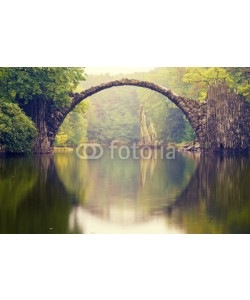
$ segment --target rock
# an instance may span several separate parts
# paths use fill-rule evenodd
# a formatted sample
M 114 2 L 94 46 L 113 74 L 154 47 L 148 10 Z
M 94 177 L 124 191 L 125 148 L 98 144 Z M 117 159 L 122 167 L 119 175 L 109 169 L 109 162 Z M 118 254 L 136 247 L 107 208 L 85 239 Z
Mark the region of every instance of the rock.
M 181 147 L 183 148 L 180 148 L 180 151 L 185 151 L 194 152 L 198 152 L 202 149 L 201 148 L 199 143 L 194 143 L 196 144 L 190 143 L 192 144 L 188 144 Z

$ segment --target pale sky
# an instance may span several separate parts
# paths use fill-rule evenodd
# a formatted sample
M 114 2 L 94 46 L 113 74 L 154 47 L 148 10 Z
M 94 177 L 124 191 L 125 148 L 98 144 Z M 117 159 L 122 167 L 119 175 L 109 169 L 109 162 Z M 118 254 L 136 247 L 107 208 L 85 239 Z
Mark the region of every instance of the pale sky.
M 109 73 L 113 75 L 116 74 L 128 74 L 136 72 L 147 72 L 155 68 L 153 67 L 86 67 L 85 72 L 88 74 L 104 74 Z

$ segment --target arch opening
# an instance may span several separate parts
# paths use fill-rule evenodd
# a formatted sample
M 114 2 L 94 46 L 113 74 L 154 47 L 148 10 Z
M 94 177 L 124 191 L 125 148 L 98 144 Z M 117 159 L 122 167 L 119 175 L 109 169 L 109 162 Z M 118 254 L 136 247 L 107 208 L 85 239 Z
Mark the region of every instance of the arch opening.
M 71 94 L 72 100 L 70 106 L 65 109 L 61 112 L 61 117 L 59 121 L 59 126 L 57 127 L 56 134 L 60 126 L 63 122 L 68 114 L 80 103 L 86 99 L 100 92 L 114 87 L 125 86 L 131 86 L 143 88 L 151 90 L 156 92 L 166 97 L 182 111 L 186 118 L 189 122 L 195 134 L 197 140 L 199 141 L 199 133 L 200 125 L 197 116 L 200 115 L 201 104 L 197 100 L 187 99 L 176 94 L 170 90 L 150 82 L 138 80 L 130 79 L 122 79 L 105 83 L 87 89 L 80 93 Z

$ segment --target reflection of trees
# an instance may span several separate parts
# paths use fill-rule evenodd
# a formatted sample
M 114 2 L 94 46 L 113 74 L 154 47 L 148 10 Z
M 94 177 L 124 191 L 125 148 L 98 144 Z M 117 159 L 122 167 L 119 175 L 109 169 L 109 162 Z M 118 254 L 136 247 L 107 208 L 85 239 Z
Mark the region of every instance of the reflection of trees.
M 110 159 L 110 153 L 105 153 L 103 158 L 97 160 L 83 161 L 88 167 L 79 169 L 79 176 L 83 179 L 81 184 L 85 189 L 85 194 L 75 193 L 78 202 L 94 215 L 98 216 L 111 221 L 115 221 L 118 215 L 126 222 L 135 213 L 134 208 L 134 200 L 136 196 L 137 187 L 139 176 L 139 169 L 138 171 L 139 162 L 131 159 L 125 160 L 121 160 L 117 157 L 113 160 Z M 81 165 L 84 163 L 76 159 L 77 164 Z
M 145 159 L 141 158 L 140 161 L 140 179 L 142 190 L 145 186 L 147 174 L 149 171 L 149 175 L 151 179 L 154 174 L 156 164 L 156 160 L 154 156 L 152 155 L 153 156 L 148 159 Z
M 79 219 L 83 216 L 91 220 L 103 220 L 98 225 L 107 224 L 134 225 L 150 224 L 156 214 L 165 215 L 166 224 L 173 224 L 189 233 L 250 233 L 250 187 L 248 183 L 250 176 L 250 162 L 248 157 L 209 155 L 197 157 L 192 154 L 181 155 L 177 154 L 177 159 L 164 161 L 152 158 L 148 160 L 121 160 L 117 158 L 112 160 L 105 156 L 99 161 L 86 161 L 77 159 L 73 154 L 57 154 L 53 157 L 45 156 L 38 158 L 31 157 L 0 159 L 0 232 L 9 233 L 55 233 L 80 232 L 84 229 Z M 72 203 L 76 205 L 72 211 Z
M 84 203 L 85 199 L 86 189 L 91 187 L 87 186 L 88 176 L 88 164 L 87 160 L 81 160 L 76 158 L 75 155 L 70 154 L 66 155 L 65 154 L 57 153 L 54 157 L 55 166 L 58 176 L 63 184 L 68 193 L 72 195 L 72 197 L 76 203 L 80 202 Z
M 178 155 L 175 161 L 168 160 L 163 162 L 159 159 L 139 160 L 130 159 L 126 160 L 103 158 L 97 161 L 90 161 L 78 160 L 73 154 L 61 155 L 57 154 L 53 157 L 45 156 L 39 158 L 29 157 L 10 158 L 0 160 L 0 232 L 11 233 L 51 233 L 82 232 L 83 228 L 78 219 L 83 215 L 89 219 L 93 217 L 111 224 L 135 225 L 149 224 L 159 213 L 162 217 L 165 213 L 166 224 L 174 224 L 189 233 L 250 233 L 250 187 L 248 183 L 250 176 L 250 162 L 248 157 L 205 155 L 200 158 L 190 154 Z M 72 211 L 72 203 L 76 205 Z
M 168 161 L 154 158 L 137 160 L 131 158 L 126 160 L 121 160 L 117 156 L 112 160 L 109 152 L 105 152 L 104 157 L 98 160 L 93 160 L 87 161 L 77 159 L 73 154 L 65 155 L 56 155 L 54 159 L 58 174 L 65 187 L 75 200 L 75 202 L 80 204 L 94 215 L 113 222 L 129 223 L 140 222 L 144 222 L 152 217 L 153 212 L 163 213 L 163 208 L 170 203 L 173 203 L 181 191 L 188 183 L 195 169 L 195 165 L 194 160 L 178 155 L 178 161 Z M 180 167 L 179 164 L 185 165 Z M 174 172 L 176 176 L 172 176 Z
M 199 160 L 199 157 L 192 155 L 192 157 L 184 156 L 176 152 L 176 160 L 164 160 L 151 158 L 147 160 L 140 160 L 141 168 L 141 178 L 143 178 L 143 183 L 137 194 L 137 203 L 145 209 L 151 214 L 156 212 L 160 213 L 163 208 L 174 204 L 177 198 L 185 187 L 187 186 L 194 172 Z
M 16 214 L 6 214 L 6 210 L 3 210 L 2 202 L 0 205 L 1 215 L 1 223 L 0 230 L 4 233 L 64 233 L 68 232 L 68 222 L 71 206 L 71 196 L 65 189 L 63 185 L 58 178 L 52 158 L 49 156 L 44 156 L 37 158 L 29 158 L 30 162 L 30 167 L 27 161 L 23 161 L 19 159 L 13 163 L 13 167 L 16 173 L 21 175 L 16 178 L 16 183 L 17 195 L 20 191 L 22 201 L 15 205 Z M 5 187 L 4 189 L 8 200 L 14 195 Z M 26 186 L 27 192 L 23 193 L 22 187 L 25 181 L 28 188 Z M 7 174 L 10 171 L 6 170 Z
M 250 233 L 250 200 L 249 196 L 250 188 L 249 184 L 250 172 L 250 162 L 248 157 L 240 156 L 231 156 L 205 155 L 201 160 L 198 168 L 190 183 L 186 189 L 177 200 L 175 214 L 181 224 L 185 227 L 188 232 L 193 233 L 246 233 Z
M 87 193 L 86 206 L 92 213 L 110 221 L 124 223 L 138 223 L 148 221 L 155 212 L 163 214 L 164 207 L 175 201 L 175 199 L 180 192 L 188 183 L 195 169 L 195 164 L 193 160 L 178 154 L 178 161 L 166 160 L 162 161 L 158 152 L 158 159 L 153 155 L 148 159 L 144 159 L 136 160 L 132 159 L 124 160 L 115 159 L 113 160 L 107 159 L 97 162 L 91 162 L 93 166 L 89 168 L 88 178 L 97 184 L 97 188 L 92 195 Z M 99 188 L 101 193 L 96 194 Z M 172 177 L 174 171 L 176 176 Z M 180 168 L 179 164 L 184 164 Z M 97 168 L 98 172 L 94 169 Z
M 25 157 L 10 157 L 8 158 L 0 159 L 0 211 L 2 216 L 1 219 L 7 217 L 7 214 L 15 215 L 16 210 L 18 206 L 33 186 L 37 178 L 37 171 L 35 168 L 34 162 L 31 158 Z

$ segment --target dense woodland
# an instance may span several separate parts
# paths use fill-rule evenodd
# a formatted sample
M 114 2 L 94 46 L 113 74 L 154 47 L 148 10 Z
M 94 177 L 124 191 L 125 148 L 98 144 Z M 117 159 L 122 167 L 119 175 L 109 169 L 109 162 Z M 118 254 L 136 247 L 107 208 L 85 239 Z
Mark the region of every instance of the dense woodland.
M 84 68 L 0 68 L 0 147 L 9 152 L 22 152 L 31 151 L 32 143 L 36 137 L 36 127 L 32 120 L 26 116 L 25 111 L 28 105 L 36 104 L 42 99 L 50 103 L 50 107 L 64 107 L 70 104 L 70 92 L 78 92 L 101 83 L 123 78 L 124 77 L 149 81 L 168 88 L 180 95 L 201 101 L 205 101 L 207 88 L 209 85 L 224 81 L 234 90 L 250 99 L 250 68 L 225 68 L 206 67 L 202 68 L 156 68 L 150 72 L 142 73 L 112 75 L 108 74 L 96 75 L 85 74 Z M 138 142 L 140 129 L 139 111 L 142 103 L 144 106 L 148 124 L 153 123 L 156 130 L 158 141 L 181 143 L 180 142 L 192 141 L 196 138 L 188 121 L 180 110 L 170 101 L 165 97 L 155 92 L 143 88 L 133 87 L 117 87 L 97 93 L 79 105 L 69 114 L 60 128 L 56 140 L 56 146 L 76 146 L 80 143 L 88 141 L 92 142 L 109 143 L 114 139 L 126 143 Z
M 136 87 L 119 87 L 104 91 L 91 97 L 86 104 L 86 111 L 78 116 L 79 123 L 85 121 L 86 126 L 76 125 L 76 119 L 72 118 L 70 114 L 61 128 L 57 140 L 57 145 L 73 145 L 71 137 L 73 128 L 85 128 L 82 131 L 81 141 L 93 141 L 103 143 L 108 143 L 113 140 L 119 140 L 126 143 L 139 142 L 139 110 L 141 103 L 145 107 L 148 124 L 152 122 L 156 129 L 157 135 L 157 139 L 166 142 L 175 142 L 177 143 L 191 141 L 195 139 L 194 133 L 188 121 L 185 117 L 181 110 L 165 97 L 153 91 Z M 109 74 L 95 75 L 87 76 L 86 81 L 81 82 L 78 90 L 85 89 L 106 82 L 123 78 L 123 77 L 150 81 L 169 88 L 178 94 L 183 96 L 201 101 L 205 100 L 208 85 L 214 84 L 219 81 L 226 81 L 230 87 L 234 89 L 248 97 L 250 92 L 250 73 L 249 68 L 157 68 L 152 71 L 147 73 L 137 73 L 126 75 L 121 74 L 113 76 Z M 78 130 L 78 136 L 80 139 L 80 133 Z M 69 139 L 65 143 L 67 135 Z M 60 138 L 64 136 L 64 140 Z

